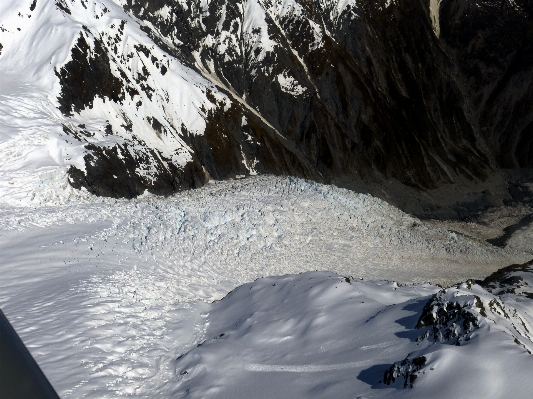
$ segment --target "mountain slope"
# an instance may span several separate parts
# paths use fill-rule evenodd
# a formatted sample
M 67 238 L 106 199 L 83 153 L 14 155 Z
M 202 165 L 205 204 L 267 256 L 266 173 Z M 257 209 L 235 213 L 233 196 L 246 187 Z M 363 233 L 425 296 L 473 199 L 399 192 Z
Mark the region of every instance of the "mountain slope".
M 422 216 L 460 216 L 511 198 L 502 168 L 530 169 L 529 128 L 533 117 L 527 106 L 533 88 L 529 83 L 516 88 L 520 81 L 530 82 L 528 54 L 529 6 L 516 2 L 504 6 L 504 19 L 487 30 L 487 21 L 498 20 L 498 8 L 490 2 L 478 7 L 443 1 L 438 8 L 422 1 L 276 1 L 264 0 L 162 1 L 100 0 L 90 3 L 83 0 L 34 1 L 4 2 L 0 31 L 2 84 L 0 95 L 13 99 L 13 90 L 34 108 L 46 104 L 41 123 L 55 126 L 49 135 L 65 153 L 50 164 L 67 168 L 69 185 L 98 195 L 131 198 L 148 191 L 166 195 L 182 189 L 200 187 L 211 178 L 219 180 L 262 173 L 287 174 L 374 193 Z M 21 147 L 33 122 L 13 119 L 17 107 L 1 110 L 9 132 L 1 137 L 5 147 Z M 22 184 L 6 175 L 13 173 L 7 163 L 1 169 L 5 191 Z M 39 104 L 20 93 L 23 86 L 45 97 Z M 65 150 L 73 145 L 77 148 L 75 156 Z M 512 44 L 495 38 L 492 31 Z M 29 171 L 36 168 L 21 161 Z M 478 32 L 484 38 L 476 45 Z

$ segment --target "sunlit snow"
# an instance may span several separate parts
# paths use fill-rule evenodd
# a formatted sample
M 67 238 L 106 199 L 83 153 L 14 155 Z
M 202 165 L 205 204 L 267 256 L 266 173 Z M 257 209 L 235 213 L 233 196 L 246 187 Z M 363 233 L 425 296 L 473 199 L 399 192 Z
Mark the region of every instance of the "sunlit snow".
M 1 205 L 0 210 L 0 251 L 2 258 L 0 285 L 0 304 L 62 397 L 115 397 L 121 395 L 147 397 L 179 391 L 184 384 L 176 370 L 176 359 L 209 337 L 209 302 L 221 298 L 237 286 L 265 276 L 323 270 L 357 278 L 394 280 L 405 283 L 430 281 L 445 284 L 484 276 L 505 265 L 528 260 L 527 254 L 506 251 L 428 225 L 370 196 L 291 178 L 257 177 L 238 181 L 211 184 L 204 188 L 165 198 L 148 196 L 131 201 L 98 199 L 83 195 L 62 205 L 50 204 L 36 207 Z M 251 358 L 248 367 L 254 373 L 260 372 L 264 364 L 293 367 L 303 364 L 290 359 L 282 364 L 278 353 L 272 362 Z M 347 355 L 331 360 L 335 364 L 370 365 L 356 354 Z M 360 346 L 380 348 L 384 338 L 369 338 L 361 341 Z M 437 287 L 411 288 L 427 297 Z M 317 323 L 316 316 L 302 314 L 302 323 Z M 382 301 L 369 291 L 361 301 Z M 392 289 L 386 303 L 399 301 Z M 343 295 L 330 302 L 348 300 Z M 352 333 L 342 331 L 347 340 Z M 274 336 L 271 349 L 276 353 Z
M 527 373 L 531 370 L 532 307 L 527 286 L 532 285 L 531 270 L 517 271 L 518 293 L 504 292 L 502 297 L 474 283 L 502 267 L 531 260 L 533 230 L 526 225 L 516 231 L 503 249 L 444 228 L 440 222 L 419 220 L 374 197 L 290 177 L 257 176 L 228 182 L 211 181 L 206 187 L 164 198 L 146 194 L 134 200 L 114 200 L 94 197 L 69 185 L 67 171 L 71 165 L 83 170 L 87 143 L 110 146 L 136 137 L 180 166 L 192 158 L 189 149 L 172 126 L 183 126 L 191 135 L 203 135 L 211 104 L 206 91 L 220 104 L 230 104 L 223 90 L 267 126 L 272 126 L 231 87 L 226 87 L 214 73 L 213 59 L 196 60 L 200 75 L 159 49 L 137 21 L 120 7 L 121 0 L 68 0 L 70 14 L 62 12 L 53 0 L 37 0 L 35 12 L 30 12 L 30 0 L 1 0 L 0 9 L 0 305 L 62 398 L 168 397 L 244 398 L 429 398 L 529 398 L 533 385 Z M 88 108 L 68 118 L 58 110 L 59 81 L 55 72 L 71 60 L 71 48 L 82 34 L 92 49 L 96 40 L 111 48 L 111 74 L 128 78 L 133 87 L 141 77 L 154 91 L 139 89 L 136 99 L 127 94 L 122 105 L 97 97 Z M 256 61 L 264 60 L 277 46 L 273 34 L 283 35 L 282 24 L 304 12 L 297 2 L 249 0 L 241 4 L 242 19 L 234 27 L 243 43 L 223 29 L 227 16 L 226 4 L 221 8 L 216 31 L 200 39 L 230 60 L 240 60 L 246 53 Z M 437 326 L 416 329 L 418 319 L 432 295 L 443 303 L 426 310 L 430 313 L 460 308 L 472 323 L 453 319 L 441 329 L 454 337 L 446 340 Z M 344 18 L 352 18 L 357 9 L 357 0 L 319 1 L 325 18 L 335 25 Z M 298 96 L 308 91 L 286 71 L 273 76 L 283 92 Z M 309 50 L 320 47 L 326 33 L 324 24 L 311 23 L 314 40 Z M 208 1 L 193 5 L 181 0 L 180 6 L 194 8 L 199 25 L 208 14 Z M 89 134 L 84 139 L 65 135 L 63 128 L 83 126 Z M 170 5 L 154 12 L 175 24 Z M 241 154 L 251 175 L 256 175 L 256 161 Z M 156 133 L 147 119 L 155 116 L 166 130 Z M 125 130 L 121 107 L 127 107 L 132 131 Z M 396 382 L 384 385 L 384 373 L 392 367 Z M 308 67 L 296 50 L 288 46 L 305 72 Z M 135 173 L 149 177 L 153 171 L 146 165 Z M 172 50 L 177 38 L 161 38 Z M 270 18 L 279 32 L 268 32 Z M 444 290 L 437 286 L 467 282 Z M 136 49 L 142 44 L 151 56 Z M 414 368 L 412 360 L 426 359 Z M 408 387 L 416 372 L 414 389 Z M 105 133 L 108 124 L 115 134 Z

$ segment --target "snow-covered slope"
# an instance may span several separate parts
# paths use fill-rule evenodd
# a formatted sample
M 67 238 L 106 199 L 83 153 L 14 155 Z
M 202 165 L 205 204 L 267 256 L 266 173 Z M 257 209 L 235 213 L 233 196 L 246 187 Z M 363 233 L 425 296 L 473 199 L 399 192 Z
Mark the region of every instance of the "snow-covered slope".
M 467 283 L 436 292 L 436 287 L 427 285 L 399 286 L 395 283 L 365 282 L 326 273 L 306 273 L 297 275 L 263 279 L 238 288 L 221 301 L 211 305 L 205 317 L 208 321 L 204 339 L 196 348 L 176 360 L 177 397 L 210 398 L 277 398 L 281 396 L 295 398 L 450 398 L 529 398 L 533 383 L 529 375 L 533 365 L 531 333 L 531 319 L 527 313 L 510 307 L 478 285 Z
M 231 182 L 222 182 L 167 198 L 147 196 L 132 201 L 101 199 L 88 195 L 63 204 L 32 207 L 0 206 L 0 305 L 62 397 L 172 396 L 196 385 L 201 392 L 215 382 L 213 374 L 191 373 L 192 364 L 222 368 L 220 376 L 225 376 L 220 351 L 212 344 L 200 346 L 213 348 L 213 362 L 203 349 L 193 349 L 200 343 L 223 333 L 221 321 L 249 316 L 247 306 L 254 315 L 251 320 L 266 326 L 275 315 L 266 312 L 293 302 L 303 305 L 298 323 L 289 320 L 298 310 L 284 307 L 288 324 L 271 325 L 272 340 L 258 335 L 257 357 L 247 357 L 246 364 L 257 365 L 257 370 L 243 370 L 257 381 L 267 377 L 302 378 L 294 393 L 315 388 L 317 375 L 325 372 L 323 390 L 339 379 L 356 378 L 359 372 L 378 365 L 376 378 L 362 375 L 363 381 L 346 392 L 357 396 L 358 390 L 378 384 L 386 368 L 403 359 L 418 346 L 397 333 L 396 320 L 412 315 L 404 329 L 413 329 L 420 315 L 414 316 L 409 304 L 416 303 L 413 311 L 421 311 L 426 301 L 439 287 L 426 285 L 400 288 L 392 283 L 366 283 L 367 279 L 387 279 L 405 283 L 453 283 L 471 278 L 483 278 L 500 267 L 529 260 L 530 254 L 506 251 L 424 223 L 373 197 L 297 179 L 260 176 Z M 268 276 L 301 273 L 316 270 L 329 270 L 313 277 L 318 288 L 313 292 L 301 276 L 261 280 L 210 306 L 207 302 L 220 299 L 237 286 Z M 272 345 L 293 327 L 299 335 L 292 360 L 274 349 L 297 340 Z M 364 320 L 392 309 L 389 315 L 372 321 L 373 336 L 367 336 Z M 247 339 L 248 323 L 234 332 L 245 342 L 255 341 L 253 326 Z M 258 289 L 271 299 L 262 304 L 246 294 Z M 363 277 L 365 282 L 348 284 L 341 276 Z M 296 369 L 290 374 L 277 374 L 284 365 Z M 237 351 L 229 369 L 240 364 Z M 383 359 L 372 363 L 371 358 L 384 351 Z M 189 351 L 194 350 L 177 363 L 175 359 Z M 245 293 L 243 304 L 234 302 Z M 319 335 L 311 328 L 316 322 Z M 443 362 L 443 372 L 450 368 Z M 240 378 L 233 374 L 228 381 Z
M 54 179 L 66 185 L 65 172 L 70 168 L 70 184 L 80 188 L 73 180 L 82 173 L 89 174 L 92 167 L 103 162 L 108 166 L 95 177 L 108 184 L 107 192 L 95 190 L 97 194 L 115 196 L 133 196 L 142 193 L 145 187 L 163 187 L 163 192 L 172 192 L 167 186 L 192 187 L 203 184 L 205 177 L 201 167 L 194 163 L 191 150 L 180 137 L 182 129 L 190 134 L 200 134 L 205 130 L 204 114 L 213 106 L 205 97 L 208 90 L 213 99 L 223 101 L 209 82 L 160 50 L 122 9 L 110 1 L 100 1 L 89 4 L 83 1 L 71 1 L 67 8 L 50 1 L 2 2 L 0 41 L 3 45 L 0 61 L 1 80 L 0 89 L 1 140 L 2 162 L 0 169 L 2 176 L 2 197 L 9 197 L 11 201 L 36 200 L 34 192 L 47 183 L 59 192 L 61 187 L 50 183 Z M 125 188 L 120 185 L 121 180 L 131 181 Z

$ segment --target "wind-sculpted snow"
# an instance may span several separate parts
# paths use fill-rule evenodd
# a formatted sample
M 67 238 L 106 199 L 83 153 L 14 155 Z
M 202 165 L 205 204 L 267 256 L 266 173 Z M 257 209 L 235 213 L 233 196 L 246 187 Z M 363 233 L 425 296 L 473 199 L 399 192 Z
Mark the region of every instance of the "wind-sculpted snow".
M 505 397 L 527 398 L 533 385 L 528 375 L 533 359 L 530 350 L 533 344 L 525 321 L 519 313 L 479 286 L 471 283 L 458 285 L 432 294 L 437 288 L 429 285 L 399 286 L 395 283 L 369 282 L 327 273 L 314 272 L 295 275 L 262 279 L 238 288 L 221 300 L 212 304 L 206 313 L 208 323 L 204 338 L 197 347 L 178 358 L 176 363 L 177 397 L 232 398 L 241 395 L 248 397 L 277 398 L 281 392 L 288 397 L 309 398 L 329 396 L 337 398 L 433 398 L 466 397 L 470 398 Z M 460 336 L 461 327 L 469 323 L 468 334 L 454 346 L 458 335 L 435 341 L 418 337 L 421 332 L 453 326 Z M 417 325 L 418 317 L 432 325 Z M 463 316 L 456 317 L 456 308 L 463 310 Z M 433 312 L 434 318 L 429 322 L 428 313 Z

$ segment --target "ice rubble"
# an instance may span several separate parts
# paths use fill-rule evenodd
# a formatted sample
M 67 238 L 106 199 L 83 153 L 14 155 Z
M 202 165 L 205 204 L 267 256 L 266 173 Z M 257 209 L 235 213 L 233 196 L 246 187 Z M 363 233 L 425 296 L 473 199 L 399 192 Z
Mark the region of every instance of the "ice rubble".
M 266 276 L 322 270 L 331 271 L 311 276 L 321 288 L 302 294 L 301 275 L 260 280 L 237 291 L 241 293 L 264 287 L 269 300 L 306 305 L 298 322 L 271 326 L 274 339 L 258 339 L 257 353 L 273 351 L 272 358 L 250 358 L 243 373 L 258 376 L 265 372 L 289 381 L 298 375 L 298 390 L 313 386 L 318 374 L 324 373 L 323 388 L 348 385 L 333 383 L 343 376 L 361 374 L 361 390 L 378 383 L 368 378 L 378 369 L 377 382 L 391 365 L 405 357 L 417 344 L 394 336 L 399 318 L 411 316 L 413 329 L 419 317 L 412 313 L 409 300 L 418 312 L 438 288 L 430 285 L 400 287 L 393 283 L 365 282 L 369 279 L 388 279 L 406 283 L 431 281 L 443 284 L 485 276 L 507 264 L 527 261 L 529 254 L 503 250 L 427 224 L 371 196 L 293 178 L 261 176 L 228 182 L 214 182 L 206 187 L 165 198 L 148 195 L 132 201 L 96 198 L 81 193 L 62 204 L 51 198 L 46 206 L 13 206 L 5 203 L 0 206 L 0 251 L 2 258 L 0 281 L 0 304 L 62 397 L 101 397 L 126 395 L 144 397 L 182 393 L 193 375 L 176 373 L 176 358 L 220 334 L 213 320 L 225 316 L 224 306 L 231 298 L 208 306 L 209 301 L 220 299 L 235 287 Z M 315 341 L 315 360 L 304 363 L 285 357 L 271 348 L 291 343 L 280 335 L 301 327 L 302 345 L 307 345 L 306 331 L 312 332 L 315 322 L 324 342 Z M 266 324 L 270 317 L 266 312 L 253 311 L 255 321 Z M 341 349 L 358 336 L 358 347 L 343 354 Z M 371 330 L 359 330 L 359 325 L 372 316 Z M 344 311 L 327 316 L 326 308 L 337 306 Z M 345 327 L 333 330 L 323 326 L 334 325 L 333 316 Z M 237 307 L 252 306 L 251 297 Z M 277 287 L 282 281 L 285 288 L 278 296 Z M 286 309 L 292 314 L 299 311 L 297 306 Z M 209 372 L 204 382 L 210 385 L 212 376 Z M 354 276 L 350 283 L 340 276 Z M 207 353 L 203 349 L 200 370 Z M 308 296 L 317 290 L 316 301 Z M 511 341 L 513 348 L 525 350 Z M 376 353 L 387 354 L 377 360 Z M 418 329 L 413 339 L 423 334 Z M 360 388 L 345 391 L 352 394 Z M 215 350 L 212 359 L 219 359 Z

